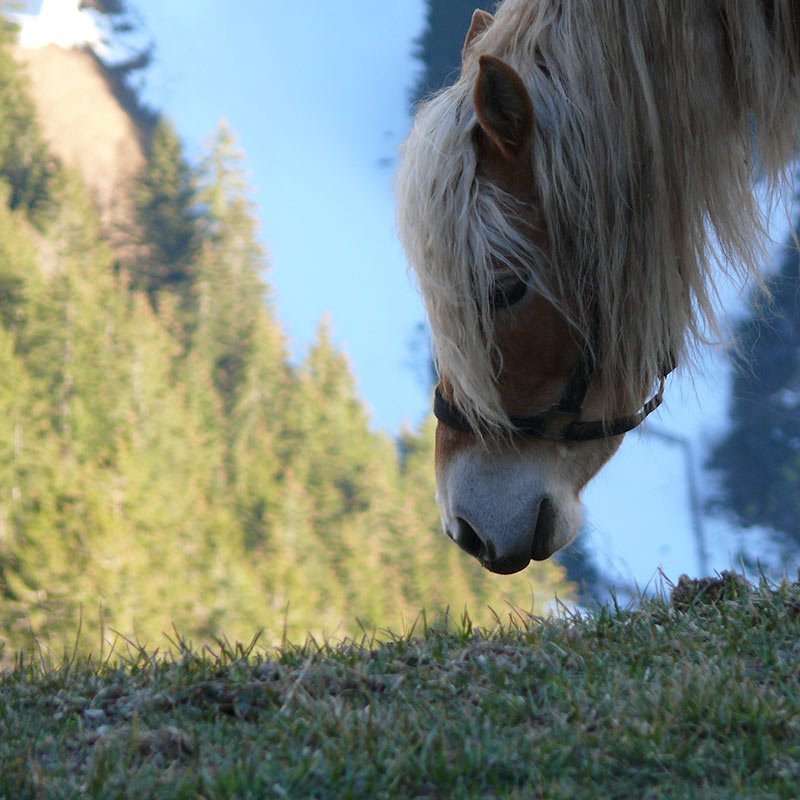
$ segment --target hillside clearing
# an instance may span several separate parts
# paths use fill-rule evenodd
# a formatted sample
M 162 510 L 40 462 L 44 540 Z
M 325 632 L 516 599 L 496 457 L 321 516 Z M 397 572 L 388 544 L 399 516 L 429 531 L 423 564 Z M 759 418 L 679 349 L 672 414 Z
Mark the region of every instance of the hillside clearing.
M 563 611 L 547 620 L 515 615 L 492 631 L 473 630 L 467 616 L 458 623 L 417 621 L 416 631 L 374 647 L 369 642 L 294 646 L 259 653 L 257 643 L 194 652 L 177 638 L 171 655 L 149 655 L 129 644 L 101 664 L 67 659 L 57 668 L 19 658 L 16 668 L 0 676 L 0 798 L 470 798 L 795 798 L 800 780 L 800 583 L 750 586 L 728 573 L 706 582 L 682 580 L 669 596 L 643 601 L 637 610 L 604 610 L 591 617 Z

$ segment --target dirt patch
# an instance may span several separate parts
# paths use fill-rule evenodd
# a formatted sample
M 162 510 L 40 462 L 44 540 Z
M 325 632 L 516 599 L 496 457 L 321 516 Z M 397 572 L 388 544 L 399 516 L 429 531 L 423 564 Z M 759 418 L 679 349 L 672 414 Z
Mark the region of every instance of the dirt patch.
M 683 574 L 679 579 L 671 594 L 671 604 L 676 610 L 683 611 L 691 607 L 699 605 L 716 605 L 723 601 L 740 600 L 748 596 L 752 590 L 746 579 L 737 573 L 724 571 L 717 577 L 711 577 L 696 579 L 692 579 Z

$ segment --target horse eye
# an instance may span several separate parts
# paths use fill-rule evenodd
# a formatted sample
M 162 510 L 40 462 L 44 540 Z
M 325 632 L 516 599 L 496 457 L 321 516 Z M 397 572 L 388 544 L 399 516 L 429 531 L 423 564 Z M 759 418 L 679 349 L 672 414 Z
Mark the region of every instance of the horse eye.
M 491 302 L 492 306 L 495 310 L 509 308 L 522 300 L 525 296 L 529 287 L 525 282 L 515 278 L 503 280 L 498 282 L 494 288 Z

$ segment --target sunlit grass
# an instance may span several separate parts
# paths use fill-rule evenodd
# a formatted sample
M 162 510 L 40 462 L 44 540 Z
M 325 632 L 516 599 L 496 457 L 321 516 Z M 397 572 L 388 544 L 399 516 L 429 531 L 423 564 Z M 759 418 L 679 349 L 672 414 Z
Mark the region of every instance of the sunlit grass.
M 175 634 L 157 654 L 120 638 L 101 660 L 68 655 L 56 663 L 47 655 L 22 659 L 0 677 L 0 798 L 533 798 L 671 798 L 796 798 L 800 774 L 800 584 L 751 586 L 728 574 L 705 582 L 683 582 L 658 598 L 643 599 L 636 609 L 603 609 L 589 616 L 563 607 L 549 619 L 511 613 L 491 629 L 475 629 L 467 615 L 428 620 L 422 615 L 401 635 L 364 633 L 361 639 L 330 643 L 309 640 L 275 649 L 218 641 L 216 646 L 195 648 Z

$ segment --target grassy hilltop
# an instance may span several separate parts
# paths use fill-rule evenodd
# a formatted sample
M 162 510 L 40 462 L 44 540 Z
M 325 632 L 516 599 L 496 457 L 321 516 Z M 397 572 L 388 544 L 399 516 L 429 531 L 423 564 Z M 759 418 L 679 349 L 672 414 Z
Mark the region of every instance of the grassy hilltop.
M 329 647 L 312 642 L 261 653 L 257 644 L 194 652 L 176 638 L 170 657 L 151 656 L 129 644 L 101 663 L 66 661 L 59 667 L 23 662 L 0 678 L 0 798 L 364 798 L 797 798 L 800 781 L 800 583 L 752 588 L 737 576 L 726 574 L 715 580 L 680 582 L 668 598 L 645 600 L 636 611 L 606 610 L 590 618 L 565 611 L 547 620 L 518 616 L 490 631 L 473 629 L 466 618 L 455 624 L 417 622 L 416 631 L 376 647 L 366 640 Z

